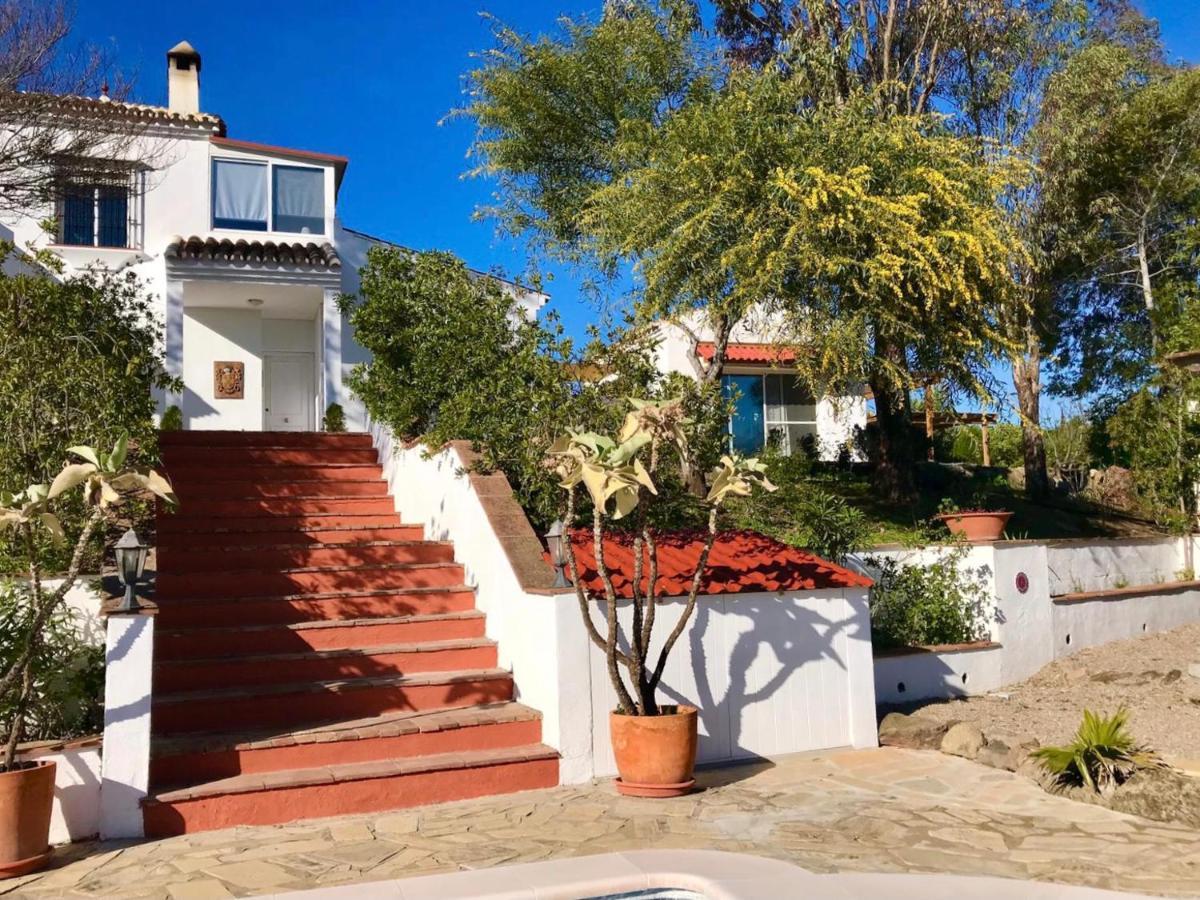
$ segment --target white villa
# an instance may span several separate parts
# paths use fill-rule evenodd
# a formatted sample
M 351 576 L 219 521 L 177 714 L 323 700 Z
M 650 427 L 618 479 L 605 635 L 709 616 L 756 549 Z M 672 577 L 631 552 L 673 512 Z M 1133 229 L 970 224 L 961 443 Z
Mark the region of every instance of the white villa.
M 367 357 L 336 305 L 340 293 L 358 293 L 358 272 L 371 245 L 386 242 L 342 225 L 336 203 L 348 166 L 347 157 L 233 139 L 221 117 L 201 110 L 201 55 L 185 41 L 167 52 L 168 102 L 166 107 L 66 96 L 62 104 L 84 123 L 99 116 L 122 116 L 138 130 L 135 165 L 110 159 L 64 167 L 55 208 L 34 210 L 16 222 L 0 221 L 0 237 L 22 247 L 48 248 L 63 260 L 68 273 L 97 265 L 134 271 L 159 301 L 169 371 L 183 381 L 182 395 L 161 397 L 160 408 L 179 407 L 185 430 L 319 431 L 329 404 L 342 404 L 351 430 L 365 429 L 365 412 L 344 387 L 344 374 Z M 783 359 L 754 330 L 743 327 L 735 335 L 723 377 L 728 392 L 736 387 L 739 398 L 731 426 L 731 442 L 742 452 L 755 452 L 774 439 L 790 452 L 809 436 L 823 457 L 833 459 L 867 417 L 862 399 L 810 398 L 797 384 Z M 695 372 L 682 329 L 665 325 L 658 354 L 661 371 Z M 513 287 L 514 302 L 524 315 L 536 315 L 547 295 Z M 56 223 L 53 236 L 43 229 L 47 219 Z M 700 343 L 699 352 L 711 354 L 711 344 Z

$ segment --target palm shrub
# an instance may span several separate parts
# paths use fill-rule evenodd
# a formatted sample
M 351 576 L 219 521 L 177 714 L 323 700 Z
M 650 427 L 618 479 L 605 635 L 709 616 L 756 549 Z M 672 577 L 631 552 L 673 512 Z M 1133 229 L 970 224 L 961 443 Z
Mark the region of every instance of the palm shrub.
M 1073 742 L 1064 746 L 1046 746 L 1033 751 L 1030 755 L 1061 785 L 1084 786 L 1099 793 L 1109 793 L 1132 776 L 1138 768 L 1163 765 L 1153 751 L 1138 745 L 1128 728 L 1128 712 L 1122 707 L 1108 718 L 1086 709 Z
M 651 508 L 660 491 L 655 483 L 670 473 L 686 484 L 691 473 L 690 433 L 695 423 L 685 415 L 681 400 L 649 401 L 635 399 L 616 437 L 573 429 L 552 444 L 546 459 L 565 494 L 565 521 L 569 530 L 584 504 L 580 502 L 581 486 L 589 505 L 597 574 L 603 585 L 602 597 L 595 598 L 579 576 L 579 568 L 569 535 L 563 539 L 567 565 L 589 637 L 605 654 L 610 679 L 618 699 L 618 710 L 622 715 L 653 716 L 661 712 L 655 696 L 670 654 L 693 614 L 707 561 L 717 535 L 718 515 L 723 505 L 734 496 L 750 496 L 755 489 L 774 490 L 759 459 L 724 455 L 707 479 L 707 521 L 702 548 L 693 571 L 684 610 L 653 661 L 650 652 L 659 600 L 657 531 L 651 526 Z M 605 536 L 619 520 L 633 519 L 632 623 L 627 635 L 622 636 L 617 613 L 617 594 L 605 560 Z M 605 600 L 605 621 L 598 626 L 591 612 L 597 598 Z
M 14 769 L 16 751 L 37 695 L 39 666 L 44 665 L 46 645 L 65 598 L 78 579 L 91 539 L 115 519 L 118 510 L 126 501 L 151 494 L 173 507 L 177 501 L 168 481 L 152 469 L 143 473 L 127 466 L 128 440 L 122 435 L 110 452 L 102 453 L 89 446 L 73 446 L 68 452 L 79 461 L 67 463 L 49 484 L 33 484 L 18 493 L 0 492 L 0 530 L 12 530 L 19 546 L 25 548 L 27 583 L 8 588 L 16 591 L 22 602 L 13 609 L 10 622 L 18 629 L 16 635 L 10 635 L 0 674 L 0 707 L 8 715 L 7 738 L 0 761 L 0 772 Z M 86 511 L 82 528 L 73 545 L 65 575 L 53 590 L 44 584 L 42 558 L 37 542 L 43 532 L 54 542 L 65 542 L 64 530 L 55 507 L 66 503 L 74 494 Z

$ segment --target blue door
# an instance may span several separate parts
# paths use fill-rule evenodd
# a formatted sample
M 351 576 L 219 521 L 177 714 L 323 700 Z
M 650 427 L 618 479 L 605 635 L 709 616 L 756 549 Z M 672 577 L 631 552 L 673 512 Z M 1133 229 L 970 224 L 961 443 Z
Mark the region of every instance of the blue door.
M 742 454 L 751 455 L 761 452 L 764 443 L 763 408 L 763 383 L 760 375 L 728 375 L 722 377 L 722 388 L 725 399 L 734 398 L 734 404 L 731 423 L 731 437 L 732 449 Z

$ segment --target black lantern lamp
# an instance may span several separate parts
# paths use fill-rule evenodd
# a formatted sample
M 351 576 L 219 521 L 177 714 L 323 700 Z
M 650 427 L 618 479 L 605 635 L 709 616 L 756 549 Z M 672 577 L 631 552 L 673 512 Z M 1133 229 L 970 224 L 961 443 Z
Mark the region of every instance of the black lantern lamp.
M 556 574 L 553 587 L 558 588 L 569 587 L 570 585 L 565 575 L 566 561 L 564 540 L 566 536 L 564 525 L 561 519 L 556 519 L 551 525 L 545 536 L 547 546 Z
M 136 589 L 142 577 L 149 548 L 141 539 L 133 529 L 128 529 L 114 546 L 119 579 L 125 588 L 125 594 L 118 610 L 124 612 L 137 610 L 140 605 L 136 598 Z

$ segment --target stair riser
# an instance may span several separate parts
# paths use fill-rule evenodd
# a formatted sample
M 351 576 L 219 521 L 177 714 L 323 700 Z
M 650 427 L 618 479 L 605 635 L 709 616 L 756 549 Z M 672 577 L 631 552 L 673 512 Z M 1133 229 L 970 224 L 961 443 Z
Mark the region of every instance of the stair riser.
M 551 759 L 363 780 L 207 798 L 173 804 L 151 803 L 144 808 L 145 836 L 154 838 L 241 825 L 269 825 L 309 818 L 374 812 L 551 787 L 558 783 L 558 761 Z
M 486 621 L 481 617 L 378 624 L 365 623 L 340 627 L 325 627 L 293 630 L 283 629 L 240 631 L 214 630 L 214 634 L 206 634 L 204 629 L 176 634 L 158 632 L 155 639 L 156 658 L 165 661 L 246 655 L 256 653 L 285 653 L 309 650 L 355 649 L 381 645 L 484 637 Z
M 418 543 L 414 544 L 307 549 L 207 550 L 176 548 L 160 550 L 158 558 L 161 571 L 180 574 L 238 570 L 287 569 L 311 567 L 436 563 L 453 561 L 453 548 L 450 544 Z
M 172 484 L 182 505 L 201 500 L 238 500 L 251 497 L 266 499 L 304 497 L 346 496 L 378 498 L 387 496 L 387 485 L 382 481 L 297 481 L 283 482 L 213 481 L 208 483 L 173 480 Z
M 421 541 L 424 537 L 423 527 L 415 525 L 362 529 L 297 531 L 187 533 L 183 532 L 159 534 L 159 565 L 167 553 L 184 555 L 194 551 L 232 547 L 291 547 L 309 544 L 343 544 L 384 541 Z
M 311 515 L 280 516 L 211 517 L 203 519 L 178 517 L 168 513 L 159 513 L 156 518 L 156 527 L 160 545 L 168 545 L 174 538 L 187 547 L 192 540 L 218 540 L 221 546 L 229 545 L 229 536 L 256 534 L 271 535 L 271 543 L 278 543 L 277 535 L 285 535 L 283 542 L 298 529 L 347 528 L 355 529 L 404 527 L 397 513 L 393 511 L 382 515 L 315 514 Z
M 316 600 L 297 598 L 265 598 L 234 600 L 213 599 L 209 602 L 172 603 L 161 598 L 157 625 L 161 628 L 209 627 L 227 626 L 232 624 L 251 625 L 281 624 L 460 612 L 474 609 L 475 599 L 473 592 L 466 590 L 448 590 L 395 595 L 391 594 L 367 595 Z
M 214 485 L 235 481 L 248 481 L 256 484 L 273 483 L 286 483 L 296 481 L 349 482 L 382 479 L 382 469 L 378 464 L 364 465 L 240 465 L 235 468 L 214 470 L 211 465 L 181 464 L 172 466 L 167 472 L 175 486 L 197 485 Z
M 396 512 L 391 497 L 383 496 L 376 498 L 344 498 L 322 497 L 306 499 L 292 498 L 266 499 L 213 499 L 193 500 L 180 504 L 179 509 L 172 516 L 173 520 L 186 523 L 193 528 L 198 527 L 200 521 L 254 517 L 312 515 L 341 515 L 356 514 L 385 515 Z M 221 527 L 219 522 L 213 521 L 214 527 Z
M 504 678 L 443 684 L 401 686 L 389 685 L 360 686 L 340 691 L 309 692 L 245 697 L 227 697 L 155 703 L 152 712 L 152 727 L 155 734 L 165 735 L 204 732 L 224 732 L 279 727 L 296 727 L 301 723 L 324 719 L 347 719 L 371 717 L 394 712 L 442 709 L 512 700 L 512 681 Z
M 154 666 L 154 690 L 168 693 L 196 690 L 217 689 L 233 685 L 243 686 L 341 680 L 363 677 L 388 676 L 430 672 L 440 672 L 495 667 L 497 651 L 493 644 L 484 646 L 415 652 L 376 653 L 351 657 L 286 659 L 263 661 L 222 660 L 218 662 L 165 662 Z
M 218 466 L 227 471 L 236 470 L 238 466 L 259 465 L 324 465 L 336 463 L 366 465 L 377 465 L 379 461 L 377 452 L 372 448 L 354 449 L 330 448 L 238 448 L 222 449 L 199 447 L 165 448 L 162 454 L 165 467 L 169 470 L 176 466 Z
M 471 726 L 440 731 L 355 740 L 326 741 L 271 748 L 194 753 L 153 758 L 151 764 L 151 784 L 156 788 L 169 785 L 217 780 L 242 774 L 255 774 L 293 769 L 310 768 L 443 753 L 491 750 L 536 744 L 541 741 L 541 721 L 533 720 Z
M 279 432 L 205 431 L 159 432 L 159 446 L 165 449 L 226 448 L 238 449 L 247 447 L 278 446 L 310 448 L 315 447 L 334 449 L 352 449 L 373 448 L 371 436 L 365 433 Z
M 279 597 L 300 594 L 453 586 L 462 584 L 464 577 L 462 566 L 443 564 L 429 567 L 387 569 L 362 567 L 325 571 L 270 572 L 252 571 L 233 573 L 159 575 L 156 589 L 157 597 L 163 600 L 180 597 L 193 598 L 229 598 Z

